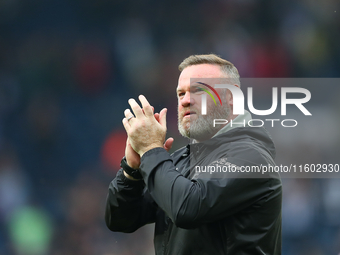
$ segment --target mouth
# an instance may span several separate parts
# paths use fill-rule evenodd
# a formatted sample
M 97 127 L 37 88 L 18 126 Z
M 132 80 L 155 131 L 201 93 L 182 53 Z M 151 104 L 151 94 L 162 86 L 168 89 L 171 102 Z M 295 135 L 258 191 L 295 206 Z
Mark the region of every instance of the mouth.
M 183 117 L 186 118 L 190 117 L 191 116 L 196 114 L 196 112 L 194 111 L 185 111 Z

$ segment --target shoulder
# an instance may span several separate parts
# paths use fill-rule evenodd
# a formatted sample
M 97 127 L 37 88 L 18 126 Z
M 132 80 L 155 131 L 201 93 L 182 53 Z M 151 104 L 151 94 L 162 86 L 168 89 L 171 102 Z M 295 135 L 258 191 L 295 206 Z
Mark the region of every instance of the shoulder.
M 275 152 L 275 147 L 273 142 L 267 130 L 263 128 L 250 128 L 236 128 L 230 131 L 220 135 L 213 139 L 216 140 L 215 147 L 211 152 L 218 154 L 217 158 L 225 157 L 232 158 L 240 165 L 248 164 L 252 165 L 267 164 L 274 164 Z
M 172 159 L 173 159 L 183 156 L 185 154 L 189 154 L 190 151 L 189 146 L 189 145 L 182 147 L 178 149 L 170 155 Z

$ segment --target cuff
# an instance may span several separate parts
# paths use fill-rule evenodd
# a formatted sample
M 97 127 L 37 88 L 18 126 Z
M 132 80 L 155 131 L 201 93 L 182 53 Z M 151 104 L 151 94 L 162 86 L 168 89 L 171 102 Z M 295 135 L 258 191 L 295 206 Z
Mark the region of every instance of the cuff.
M 143 184 L 143 179 L 137 180 L 132 180 L 128 178 L 124 175 L 123 169 L 122 168 L 117 172 L 117 176 L 116 177 L 118 181 L 119 179 L 119 182 L 125 185 L 130 186 L 136 186 L 141 185 L 142 182 Z
M 163 148 L 158 147 L 153 149 L 152 149 L 143 154 L 141 161 L 140 168 L 142 175 L 144 179 L 149 175 L 150 175 L 153 170 L 161 163 L 168 160 L 172 160 L 169 153 Z

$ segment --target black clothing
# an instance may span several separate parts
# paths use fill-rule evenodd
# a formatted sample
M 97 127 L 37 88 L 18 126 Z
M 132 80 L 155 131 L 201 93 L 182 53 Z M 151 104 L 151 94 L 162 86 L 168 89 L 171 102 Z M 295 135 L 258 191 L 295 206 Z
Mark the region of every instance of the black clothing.
M 223 178 L 207 173 L 197 173 L 193 170 L 195 165 L 206 166 L 225 163 L 240 167 L 247 166 L 274 165 L 275 147 L 265 128 L 242 127 L 230 130 L 201 143 L 193 144 L 178 150 L 170 156 L 168 152 L 162 148 L 155 148 L 145 153 L 141 159 L 141 171 L 144 181 L 133 181 L 126 178 L 121 169 L 114 180 L 110 184 L 105 216 L 106 224 L 112 231 L 131 232 L 146 224 L 155 222 L 155 233 L 154 242 L 156 254 L 180 255 L 199 254 L 224 254 L 233 255 L 252 254 L 265 254 L 272 255 L 281 254 L 281 216 L 282 188 L 279 175 L 274 173 L 262 178 L 228 178 L 227 172 Z M 248 176 L 240 173 L 244 177 Z

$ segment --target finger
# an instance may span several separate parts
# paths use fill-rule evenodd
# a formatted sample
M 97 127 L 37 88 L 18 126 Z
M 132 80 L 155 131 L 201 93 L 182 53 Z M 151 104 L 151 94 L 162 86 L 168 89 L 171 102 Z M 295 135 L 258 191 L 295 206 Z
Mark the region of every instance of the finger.
M 130 125 L 126 118 L 123 118 L 122 122 L 125 129 L 127 133 L 129 133 L 130 127 Z
M 166 127 L 166 119 L 167 109 L 165 108 L 163 108 L 160 113 L 159 122 L 163 127 Z
M 154 112 L 154 108 L 155 107 L 151 106 L 152 110 L 152 112 Z M 144 109 L 142 109 L 142 110 L 145 115 Z
M 146 116 L 143 113 L 142 109 L 141 108 L 138 104 L 134 99 L 129 99 L 128 102 L 133 112 L 136 117 L 136 118 L 140 118 Z
M 165 142 L 163 147 L 168 151 L 171 149 L 173 144 L 174 140 L 171 136 L 170 138 L 168 138 Z
M 153 116 L 153 112 L 152 107 L 149 103 L 145 97 L 146 96 L 141 95 L 140 94 L 139 99 L 142 105 L 144 112 L 147 117 L 149 117 Z
M 130 109 L 126 109 L 124 112 L 125 117 L 130 125 L 133 120 L 134 119 L 135 119 L 133 114 L 131 113 Z
M 160 117 L 159 113 L 155 113 L 154 116 L 157 121 L 158 123 L 159 121 L 159 117 Z
M 127 119 L 131 117 L 131 116 L 134 117 L 134 116 L 131 111 L 130 109 L 125 109 L 124 113 L 125 117 L 126 119 L 127 117 Z

